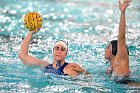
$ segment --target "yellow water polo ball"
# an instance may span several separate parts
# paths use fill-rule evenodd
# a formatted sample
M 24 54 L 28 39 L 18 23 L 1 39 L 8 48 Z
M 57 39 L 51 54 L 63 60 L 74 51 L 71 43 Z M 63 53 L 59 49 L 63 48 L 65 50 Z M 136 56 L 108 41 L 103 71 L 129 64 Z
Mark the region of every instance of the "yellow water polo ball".
M 42 26 L 42 16 L 38 13 L 34 12 L 30 12 L 26 14 L 24 18 L 24 24 L 27 29 L 31 31 L 34 31 L 36 29 L 40 29 Z

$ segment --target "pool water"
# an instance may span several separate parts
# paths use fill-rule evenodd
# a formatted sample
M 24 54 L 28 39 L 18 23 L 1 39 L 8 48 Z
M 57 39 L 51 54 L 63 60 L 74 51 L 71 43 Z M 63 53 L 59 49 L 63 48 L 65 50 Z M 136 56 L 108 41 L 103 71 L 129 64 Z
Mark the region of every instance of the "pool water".
M 140 86 L 130 86 L 123 84 L 117 84 L 113 81 L 105 74 L 105 69 L 109 66 L 105 64 L 104 53 L 106 46 L 111 39 L 116 39 L 118 34 L 119 12 L 118 7 L 117 0 L 1 0 L 0 3 L 0 67 L 0 93 L 14 93 L 18 92 L 27 93 L 45 93 L 47 92 L 52 93 L 56 92 L 69 93 L 129 93 L 135 93 L 140 92 Z M 68 55 L 66 59 L 67 62 L 74 62 L 78 64 L 84 68 L 92 74 L 87 76 L 81 74 L 77 77 L 63 76 L 59 76 L 57 75 L 44 73 L 42 68 L 36 67 L 30 67 L 25 65 L 19 60 L 18 55 L 21 43 L 28 31 L 23 24 L 23 18 L 25 14 L 32 11 L 37 12 L 41 14 L 43 18 L 43 26 L 38 33 L 35 34 L 33 38 L 32 43 L 30 46 L 30 54 L 41 59 L 48 60 L 51 64 L 52 60 L 52 49 L 54 42 L 60 39 L 63 39 L 69 43 L 69 50 Z M 139 0 L 132 0 L 131 6 L 127 9 L 126 13 L 127 25 L 127 32 L 126 39 L 130 54 L 129 57 L 130 61 L 131 79 L 140 82 L 140 11 Z

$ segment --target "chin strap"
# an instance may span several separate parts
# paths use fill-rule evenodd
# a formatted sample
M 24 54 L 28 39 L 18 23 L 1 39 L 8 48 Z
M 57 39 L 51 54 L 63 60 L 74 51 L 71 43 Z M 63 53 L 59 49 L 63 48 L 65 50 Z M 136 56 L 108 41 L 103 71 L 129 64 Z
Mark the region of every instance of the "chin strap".
M 111 58 L 110 58 L 106 61 L 106 65 L 107 64 L 111 61 L 114 56 L 112 54 Z
M 58 70 L 61 66 L 61 61 L 57 61 L 57 64 L 56 65 Z

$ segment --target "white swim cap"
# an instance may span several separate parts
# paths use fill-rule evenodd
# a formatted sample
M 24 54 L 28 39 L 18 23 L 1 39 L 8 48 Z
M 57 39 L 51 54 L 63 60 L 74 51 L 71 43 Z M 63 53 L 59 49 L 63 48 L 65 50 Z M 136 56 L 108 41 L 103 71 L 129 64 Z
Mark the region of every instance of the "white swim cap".
M 65 41 L 61 40 L 57 41 L 54 45 L 54 47 L 58 45 L 63 45 L 61 46 L 65 47 L 66 50 L 68 50 L 68 45 Z

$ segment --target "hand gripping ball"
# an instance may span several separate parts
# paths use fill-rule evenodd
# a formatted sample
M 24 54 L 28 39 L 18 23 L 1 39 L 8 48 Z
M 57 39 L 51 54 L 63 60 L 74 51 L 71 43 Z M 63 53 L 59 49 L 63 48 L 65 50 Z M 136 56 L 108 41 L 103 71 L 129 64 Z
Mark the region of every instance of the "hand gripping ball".
M 42 16 L 39 14 L 35 12 L 29 12 L 29 13 L 25 15 L 24 19 L 24 23 L 25 27 L 31 31 L 34 31 L 36 29 L 40 29 L 42 26 Z

